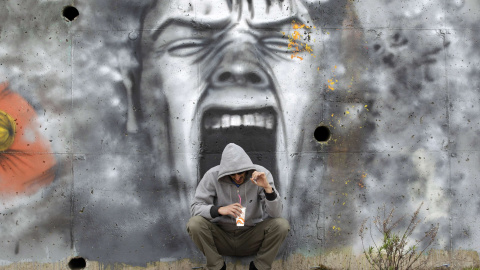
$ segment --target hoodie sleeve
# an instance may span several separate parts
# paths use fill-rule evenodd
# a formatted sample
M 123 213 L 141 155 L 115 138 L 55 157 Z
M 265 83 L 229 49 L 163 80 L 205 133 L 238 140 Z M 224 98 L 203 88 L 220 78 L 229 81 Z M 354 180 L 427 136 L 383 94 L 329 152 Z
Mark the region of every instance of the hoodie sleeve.
M 282 207 L 283 209 L 281 198 L 274 184 L 273 179 L 273 178 L 270 172 L 268 172 L 267 175 L 267 180 L 274 190 L 276 194 L 276 198 L 272 200 L 267 200 L 269 199 L 264 198 L 265 208 L 266 213 L 271 217 L 274 218 L 281 217 L 282 211 Z M 261 197 L 265 197 L 265 192 L 264 189 L 261 193 Z
M 197 187 L 195 194 L 194 200 L 191 206 L 191 215 L 196 216 L 198 215 L 210 220 L 214 218 L 211 214 L 211 209 L 214 205 L 214 201 L 216 196 L 216 190 L 214 184 L 215 179 L 212 174 L 208 173 L 204 175 L 204 176 Z

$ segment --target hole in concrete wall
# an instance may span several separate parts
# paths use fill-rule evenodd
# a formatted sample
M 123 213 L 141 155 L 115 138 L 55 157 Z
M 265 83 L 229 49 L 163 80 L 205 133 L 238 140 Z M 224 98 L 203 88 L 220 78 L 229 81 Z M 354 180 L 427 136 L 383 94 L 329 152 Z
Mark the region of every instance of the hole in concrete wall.
M 331 135 L 329 128 L 325 126 L 320 126 L 316 128 L 314 132 L 314 138 L 319 142 L 325 142 L 329 140 Z
M 76 257 L 74 258 L 73 258 L 69 261 L 68 266 L 70 269 L 75 270 L 84 269 L 86 266 L 86 260 L 84 258 L 80 257 Z
M 71 6 L 65 6 L 63 10 L 62 15 L 69 21 L 73 21 L 78 15 L 79 17 L 79 12 L 75 7 Z

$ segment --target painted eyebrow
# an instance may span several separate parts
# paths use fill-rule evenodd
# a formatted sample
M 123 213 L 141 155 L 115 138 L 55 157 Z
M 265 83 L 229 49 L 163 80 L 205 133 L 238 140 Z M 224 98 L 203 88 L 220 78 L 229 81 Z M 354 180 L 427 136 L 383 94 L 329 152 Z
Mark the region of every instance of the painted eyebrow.
M 169 27 L 176 26 L 192 28 L 198 28 L 198 30 L 214 29 L 223 30 L 229 25 L 230 21 L 230 17 L 219 20 L 215 21 L 201 22 L 196 21 L 192 19 L 188 20 L 184 18 L 170 18 L 164 22 L 156 29 L 152 35 L 152 38 L 155 42 L 163 32 L 163 31 Z
M 248 25 L 254 29 L 260 30 L 265 29 L 279 29 L 287 25 L 291 25 L 292 21 L 294 21 L 298 24 L 305 24 L 305 23 L 302 19 L 297 16 L 291 16 L 276 21 L 258 22 L 250 22 L 252 21 L 248 20 Z

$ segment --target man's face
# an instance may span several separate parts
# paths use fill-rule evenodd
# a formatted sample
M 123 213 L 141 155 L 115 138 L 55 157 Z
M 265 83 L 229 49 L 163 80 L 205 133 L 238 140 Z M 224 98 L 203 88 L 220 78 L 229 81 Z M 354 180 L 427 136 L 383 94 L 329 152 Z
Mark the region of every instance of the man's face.
M 245 179 L 246 173 L 247 172 L 240 172 L 242 173 L 238 173 L 230 175 L 229 175 L 232 180 L 237 184 L 239 185 L 243 183 Z
M 278 173 L 282 175 L 289 166 L 287 153 L 299 151 L 302 143 L 300 126 L 313 101 L 319 97 L 321 90 L 317 68 L 320 64 L 320 29 L 313 28 L 312 21 L 303 6 L 285 1 L 252 1 L 249 5 L 247 1 L 230 4 L 226 1 L 210 0 L 193 2 L 178 0 L 167 3 L 158 3 L 156 9 L 146 15 L 144 29 L 155 29 L 143 34 L 143 66 L 141 82 L 141 102 L 148 125 L 156 127 L 155 116 L 162 115 L 168 110 L 167 119 L 169 145 L 177 172 L 187 179 L 195 179 L 198 171 L 202 173 L 212 166 L 202 165 L 201 160 L 209 160 L 209 154 L 217 158 L 227 143 L 236 142 L 248 152 L 272 153 L 270 159 L 272 166 L 278 168 Z M 147 127 L 155 137 L 156 128 Z

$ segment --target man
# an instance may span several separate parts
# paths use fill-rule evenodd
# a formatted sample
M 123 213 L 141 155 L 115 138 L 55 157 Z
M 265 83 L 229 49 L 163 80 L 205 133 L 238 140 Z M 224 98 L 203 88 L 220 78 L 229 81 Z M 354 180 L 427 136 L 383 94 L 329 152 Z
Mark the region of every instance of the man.
M 234 256 L 246 256 L 256 254 L 255 260 L 250 263 L 250 269 L 270 269 L 274 259 L 290 228 L 287 220 L 281 218 L 282 206 L 281 199 L 275 188 L 271 173 L 262 166 L 254 165 L 244 150 L 236 144 L 230 143 L 225 148 L 222 154 L 220 165 L 214 167 L 207 171 L 197 187 L 194 201 L 191 206 L 192 217 L 187 224 L 187 230 L 196 245 L 207 258 L 207 269 L 227 269 L 221 255 Z M 242 207 L 246 207 L 244 226 L 237 226 L 236 219 L 242 212 Z M 244 180 L 250 177 L 250 181 Z

